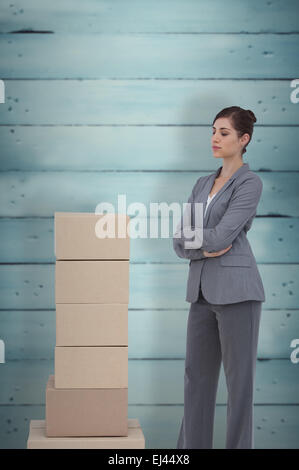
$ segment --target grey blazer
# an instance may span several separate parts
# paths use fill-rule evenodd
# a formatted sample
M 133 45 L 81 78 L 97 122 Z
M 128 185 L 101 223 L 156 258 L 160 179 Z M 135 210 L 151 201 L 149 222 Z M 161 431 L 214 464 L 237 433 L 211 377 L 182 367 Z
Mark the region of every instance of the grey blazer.
M 186 301 L 193 303 L 198 300 L 200 283 L 203 294 L 207 301 L 213 304 L 225 304 L 251 300 L 265 301 L 265 293 L 261 277 L 259 273 L 254 255 L 246 235 L 252 224 L 261 195 L 263 187 L 261 178 L 250 170 L 248 163 L 244 163 L 231 177 L 216 194 L 210 203 L 203 221 L 203 235 L 202 244 L 196 249 L 184 249 L 184 240 L 190 241 L 190 238 L 184 238 L 182 217 L 173 238 L 173 248 L 179 257 L 189 259 L 189 272 L 187 286 Z M 191 221 L 194 221 L 194 207 L 192 203 L 197 202 L 203 203 L 203 211 L 205 211 L 208 196 L 213 186 L 216 177 L 221 173 L 222 165 L 215 173 L 201 177 L 196 181 L 188 201 L 191 205 Z M 203 250 L 210 252 L 222 250 L 232 244 L 232 246 L 225 254 L 214 257 L 207 257 L 203 256 Z

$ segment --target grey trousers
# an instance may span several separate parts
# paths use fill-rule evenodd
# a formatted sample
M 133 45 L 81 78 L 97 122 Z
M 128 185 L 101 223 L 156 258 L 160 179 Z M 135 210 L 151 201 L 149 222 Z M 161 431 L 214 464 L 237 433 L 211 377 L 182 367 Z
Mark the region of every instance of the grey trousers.
M 213 433 L 216 398 L 220 369 L 222 359 L 226 380 L 228 397 L 227 408 L 226 435 L 226 449 L 254 449 L 253 401 L 258 339 L 262 302 L 253 300 L 223 305 L 214 305 L 207 302 L 200 289 L 198 301 L 191 304 L 188 318 L 184 384 L 184 413 L 177 443 L 177 449 L 209 449 L 213 447 Z

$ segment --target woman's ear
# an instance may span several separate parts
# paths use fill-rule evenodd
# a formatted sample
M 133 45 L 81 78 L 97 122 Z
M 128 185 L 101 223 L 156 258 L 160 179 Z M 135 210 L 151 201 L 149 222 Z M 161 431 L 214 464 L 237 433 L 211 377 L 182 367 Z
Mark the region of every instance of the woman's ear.
M 250 140 L 250 135 L 247 133 L 246 133 L 242 135 L 241 140 L 242 145 L 244 146 L 248 144 Z

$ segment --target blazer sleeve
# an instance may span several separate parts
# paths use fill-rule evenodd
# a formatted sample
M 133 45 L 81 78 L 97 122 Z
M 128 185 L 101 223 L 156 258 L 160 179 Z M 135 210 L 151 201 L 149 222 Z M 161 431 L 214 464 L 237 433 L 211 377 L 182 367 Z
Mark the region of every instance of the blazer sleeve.
M 193 260 L 207 259 L 207 257 L 203 255 L 203 251 L 201 248 L 197 249 L 185 249 L 184 246 L 185 238 L 182 230 L 183 226 L 183 215 L 177 227 L 174 235 L 178 235 L 173 237 L 173 247 L 178 257 Z M 192 190 L 191 194 L 188 199 L 188 203 L 194 202 L 194 189 L 197 184 L 199 180 L 198 179 Z
M 203 228 L 202 244 L 197 247 L 209 252 L 218 251 L 227 248 L 236 238 L 243 228 L 248 229 L 248 221 L 255 216 L 258 203 L 260 199 L 263 187 L 262 181 L 256 174 L 254 178 L 251 177 L 245 180 L 234 190 L 227 209 L 220 221 L 214 228 Z

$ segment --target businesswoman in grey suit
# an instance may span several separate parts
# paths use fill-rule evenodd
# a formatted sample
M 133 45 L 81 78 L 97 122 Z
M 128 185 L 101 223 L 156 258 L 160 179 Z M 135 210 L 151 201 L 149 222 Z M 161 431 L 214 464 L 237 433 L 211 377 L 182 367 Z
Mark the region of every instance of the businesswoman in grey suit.
M 220 367 L 222 359 L 228 392 L 227 415 L 226 448 L 254 448 L 253 401 L 258 338 L 262 303 L 265 299 L 264 289 L 255 258 L 246 235 L 254 219 L 262 191 L 262 181 L 249 167 L 248 163 L 243 163 L 242 156 L 252 136 L 255 117 L 252 111 L 233 106 L 219 112 L 214 119 L 211 141 L 214 157 L 223 159 L 222 166 L 214 173 L 198 178 L 187 201 L 191 204 L 191 222 L 195 216 L 194 202 L 203 203 L 202 239 L 196 244 L 194 237 L 186 236 L 183 216 L 173 237 L 173 247 L 179 257 L 189 259 L 189 271 L 186 300 L 191 303 L 188 317 L 184 385 L 184 412 L 176 448 L 212 448 L 215 406 Z M 196 227 L 191 223 L 189 234 Z

